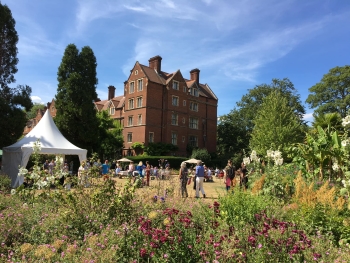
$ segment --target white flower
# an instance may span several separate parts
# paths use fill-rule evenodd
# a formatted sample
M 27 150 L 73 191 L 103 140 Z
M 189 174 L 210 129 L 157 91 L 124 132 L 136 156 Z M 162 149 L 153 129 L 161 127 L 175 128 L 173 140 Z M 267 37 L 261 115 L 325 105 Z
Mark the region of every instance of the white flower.
M 246 165 L 250 164 L 250 158 L 249 157 L 245 157 L 244 159 L 243 157 L 243 163 Z
M 342 146 L 345 147 L 348 145 L 348 140 L 343 140 L 341 143 Z
M 22 207 L 24 208 L 28 208 L 28 204 L 27 203 L 23 203 Z
M 23 167 L 20 167 L 19 170 L 18 176 L 24 176 L 28 174 L 28 170 Z
M 342 119 L 342 126 L 344 126 L 344 127 L 348 125 L 349 123 L 350 125 L 350 115 L 346 116 L 346 117 Z
M 275 159 L 281 158 L 282 157 L 282 153 L 279 151 L 277 150 L 273 152 L 272 157 Z
M 11 195 L 15 195 L 16 193 L 16 189 L 11 189 Z
M 275 158 L 275 164 L 278 165 L 282 165 L 283 163 L 283 158 Z
M 47 181 L 44 181 L 40 180 L 35 184 L 37 185 L 39 189 L 41 189 L 47 186 L 48 182 L 47 184 Z
M 343 180 L 341 181 L 344 187 L 346 187 L 346 182 L 347 181 Z
M 339 170 L 339 166 L 337 162 L 335 162 L 332 166 L 332 167 L 334 171 L 338 171 Z
M 273 151 L 271 150 L 267 150 L 267 156 L 268 158 L 272 158 Z

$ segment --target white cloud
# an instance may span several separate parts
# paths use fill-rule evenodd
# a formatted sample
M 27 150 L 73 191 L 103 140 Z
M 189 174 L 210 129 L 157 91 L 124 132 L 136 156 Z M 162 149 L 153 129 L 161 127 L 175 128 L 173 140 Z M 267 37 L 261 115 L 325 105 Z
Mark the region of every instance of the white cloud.
M 309 122 L 310 123 L 314 121 L 313 113 L 315 112 L 310 112 L 312 113 L 307 113 L 303 115 L 303 120 Z
M 36 103 L 45 104 L 41 101 L 43 100 L 38 96 L 31 96 L 31 100 Z

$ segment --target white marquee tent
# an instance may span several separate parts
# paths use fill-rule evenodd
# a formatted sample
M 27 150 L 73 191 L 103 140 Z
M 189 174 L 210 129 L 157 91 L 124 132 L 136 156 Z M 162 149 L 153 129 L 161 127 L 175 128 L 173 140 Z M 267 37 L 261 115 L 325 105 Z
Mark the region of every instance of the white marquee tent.
M 26 167 L 30 156 L 33 152 L 34 143 L 39 139 L 41 148 L 40 154 L 79 155 L 80 162 L 86 160 L 87 150 L 79 148 L 68 141 L 60 132 L 54 122 L 48 110 L 47 110 L 38 124 L 23 138 L 14 144 L 3 148 L 3 156 L 2 161 L 4 173 L 10 176 L 12 187 L 17 187 L 23 183 L 23 177 L 18 177 L 19 165 L 22 167 Z

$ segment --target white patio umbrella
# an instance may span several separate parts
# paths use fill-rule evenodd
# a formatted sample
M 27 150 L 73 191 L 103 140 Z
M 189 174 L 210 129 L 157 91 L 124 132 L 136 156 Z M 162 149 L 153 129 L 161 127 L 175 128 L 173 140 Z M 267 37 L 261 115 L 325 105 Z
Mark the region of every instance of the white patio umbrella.
M 117 160 L 117 162 L 131 162 L 133 161 L 126 158 L 122 158 L 122 159 Z
M 200 160 L 198 160 L 193 158 L 185 161 L 186 163 L 197 164 L 198 161 L 202 161 Z

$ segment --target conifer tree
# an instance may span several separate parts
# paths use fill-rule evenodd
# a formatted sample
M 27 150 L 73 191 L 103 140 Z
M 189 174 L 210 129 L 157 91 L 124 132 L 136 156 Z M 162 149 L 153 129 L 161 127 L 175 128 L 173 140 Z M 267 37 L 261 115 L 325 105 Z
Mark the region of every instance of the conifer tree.
M 91 151 L 96 147 L 96 143 L 98 124 L 95 107 L 93 101 L 97 99 L 96 86 L 98 81 L 96 75 L 97 61 L 91 48 L 87 46 L 82 48 L 81 53 L 74 44 L 69 44 L 66 49 L 60 65 L 58 69 L 58 87 L 56 97 L 56 105 L 57 113 L 55 119 L 56 124 L 64 136 L 71 142 L 79 147 L 87 149 Z

